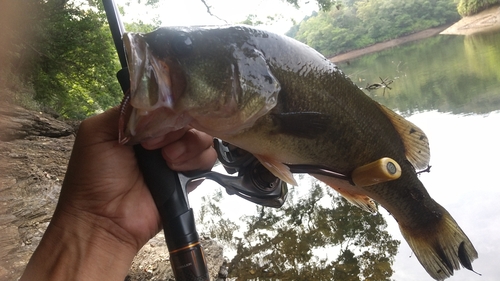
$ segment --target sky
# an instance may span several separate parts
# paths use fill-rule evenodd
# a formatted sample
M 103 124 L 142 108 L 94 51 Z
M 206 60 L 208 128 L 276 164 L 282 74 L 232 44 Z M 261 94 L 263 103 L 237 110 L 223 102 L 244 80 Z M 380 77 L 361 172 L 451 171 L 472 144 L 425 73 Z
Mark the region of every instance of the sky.
M 267 30 L 282 34 L 289 30 L 293 24 L 292 19 L 298 22 L 318 8 L 315 1 L 308 1 L 308 4 L 301 4 L 301 8 L 297 9 L 283 0 L 257 0 L 253 1 L 247 0 L 205 0 L 206 4 L 210 7 L 211 15 L 207 12 L 207 8 L 201 0 L 162 0 L 158 7 L 154 9 L 143 4 L 138 4 L 136 0 L 115 0 L 118 6 L 123 7 L 125 14 L 123 17 L 123 22 L 136 21 L 142 20 L 145 23 L 151 23 L 154 18 L 158 17 L 163 26 L 221 25 L 238 23 L 243 21 L 251 14 L 257 15 L 257 18 L 263 22 L 268 22 L 267 17 L 280 17 L 271 25 L 261 26 Z M 129 1 L 130 5 L 126 5 Z

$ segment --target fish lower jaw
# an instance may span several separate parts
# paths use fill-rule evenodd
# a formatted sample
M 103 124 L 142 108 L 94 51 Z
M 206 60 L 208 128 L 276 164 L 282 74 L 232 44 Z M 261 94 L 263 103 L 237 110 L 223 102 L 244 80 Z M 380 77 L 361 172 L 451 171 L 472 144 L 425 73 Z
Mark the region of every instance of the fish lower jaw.
M 134 109 L 131 114 L 127 128 L 131 135 L 134 136 L 136 135 L 136 128 L 138 124 L 138 121 L 143 117 L 148 115 L 150 111 L 149 110 L 139 109 Z
M 149 139 L 162 136 L 169 133 L 183 128 L 189 125 L 192 119 L 187 113 L 177 113 L 167 108 L 162 107 L 154 110 L 149 110 L 134 108 L 131 113 L 125 128 L 124 132 L 120 134 L 119 142 L 123 144 L 127 144 L 131 145 L 139 143 Z

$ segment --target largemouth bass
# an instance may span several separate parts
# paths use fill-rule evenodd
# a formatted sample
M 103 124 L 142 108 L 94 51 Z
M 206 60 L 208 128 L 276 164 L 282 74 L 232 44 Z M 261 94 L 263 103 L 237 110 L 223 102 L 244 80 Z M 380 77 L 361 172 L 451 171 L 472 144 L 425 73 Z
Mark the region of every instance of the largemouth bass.
M 287 37 L 244 26 L 229 26 L 225 27 L 200 28 L 189 27 L 161 28 L 149 34 L 126 34 L 124 38 L 131 79 L 131 89 L 122 106 L 123 115 L 120 121 L 120 142 L 133 144 L 189 125 L 252 153 L 274 174 L 289 183 L 296 184 L 286 164 L 305 164 L 325 166 L 348 175 L 356 168 L 384 157 L 390 157 L 400 164 L 402 172 L 399 179 L 364 187 L 354 186 L 347 182 L 322 175 L 313 175 L 336 190 L 350 202 L 367 211 L 376 212 L 374 200 L 390 212 L 397 221 L 404 237 L 425 269 L 434 279 L 441 280 L 449 277 L 462 266 L 472 271 L 471 262 L 477 258 L 477 252 L 471 242 L 448 212 L 431 198 L 417 176 L 417 171 L 428 167 L 430 156 L 428 139 L 422 130 L 394 112 L 369 98 L 332 63 L 310 47 Z

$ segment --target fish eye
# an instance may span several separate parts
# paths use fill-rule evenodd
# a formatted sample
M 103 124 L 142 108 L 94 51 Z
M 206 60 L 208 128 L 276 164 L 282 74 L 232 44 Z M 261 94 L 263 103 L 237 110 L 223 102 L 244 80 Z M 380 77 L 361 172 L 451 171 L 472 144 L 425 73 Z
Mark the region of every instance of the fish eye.
M 187 55 L 191 52 L 193 48 L 193 44 L 191 39 L 187 33 L 183 32 L 175 36 L 172 40 L 172 47 L 174 51 L 177 55 Z

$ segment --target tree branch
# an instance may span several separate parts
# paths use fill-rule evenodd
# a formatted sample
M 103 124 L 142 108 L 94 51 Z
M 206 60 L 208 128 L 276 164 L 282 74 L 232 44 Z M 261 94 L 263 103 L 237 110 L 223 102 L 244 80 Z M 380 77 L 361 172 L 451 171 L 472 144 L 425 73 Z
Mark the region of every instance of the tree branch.
M 205 0 L 201 0 L 202 4 L 203 3 L 207 9 L 207 13 L 212 16 L 220 20 L 225 22 L 226 24 L 230 24 L 227 21 L 215 15 L 211 12 L 211 7 L 207 4 Z

